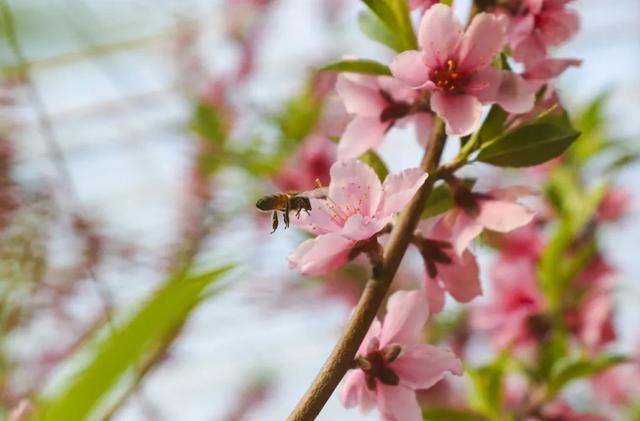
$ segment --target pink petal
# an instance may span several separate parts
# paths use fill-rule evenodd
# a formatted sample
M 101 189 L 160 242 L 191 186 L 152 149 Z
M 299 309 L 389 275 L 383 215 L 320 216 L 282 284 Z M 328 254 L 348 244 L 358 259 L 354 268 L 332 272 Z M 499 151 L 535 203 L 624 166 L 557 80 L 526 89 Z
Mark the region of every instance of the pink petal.
M 573 59 L 546 59 L 527 65 L 525 73 L 523 75 L 526 80 L 541 80 L 546 81 L 558 76 L 571 66 L 579 66 L 582 62 L 581 60 Z
M 531 35 L 517 42 L 512 44 L 513 55 L 512 53 L 514 59 L 522 63 L 532 63 L 544 59 L 546 56 L 546 48 L 540 37 L 533 33 Z
M 451 226 L 451 239 L 454 249 L 458 256 L 462 255 L 464 251 L 475 238 L 482 232 L 483 226 L 477 219 L 471 218 L 465 214 L 462 210 L 456 209 L 455 211 L 455 217 L 451 218 L 454 222 Z
M 520 185 L 514 185 L 510 186 L 501 188 L 493 189 L 489 192 L 491 196 L 495 199 L 507 201 L 514 201 L 521 197 L 530 196 L 535 196 L 540 194 L 540 192 L 532 187 Z
M 402 386 L 385 385 L 379 382 L 376 386 L 377 403 L 381 414 L 381 421 L 422 421 L 422 411 L 417 401 L 415 392 Z
M 390 65 L 390 69 L 394 77 L 412 87 L 417 88 L 422 87 L 429 79 L 429 70 L 424 61 L 422 53 L 417 51 L 405 51 L 396 56 Z
M 376 77 L 370 76 L 347 74 L 342 73 L 338 77 L 336 85 L 336 90 L 343 102 L 347 112 L 363 116 L 374 117 L 378 117 L 386 105 L 386 102 L 377 89 Z
M 343 228 L 341 225 L 343 222 L 335 213 L 327 201 L 323 199 L 310 198 L 311 210 L 308 215 L 303 210 L 298 217 L 291 215 L 291 225 L 304 229 L 313 234 L 319 235 L 337 231 Z
M 386 178 L 382 186 L 382 197 L 378 211 L 375 213 L 380 217 L 387 216 L 402 210 L 415 194 L 418 189 L 423 185 L 428 175 L 421 168 L 410 168 L 397 173 L 389 174 Z
M 544 43 L 548 45 L 558 45 L 570 39 L 579 29 L 579 18 L 575 12 L 568 10 L 554 10 L 542 14 L 538 28 Z
M 499 17 L 493 14 L 483 13 L 476 15 L 463 36 L 459 52 L 459 61 L 458 65 L 463 72 L 472 72 L 477 71 L 491 64 L 496 55 L 501 51 L 506 41 L 506 28 L 507 22 L 505 18 Z
M 379 88 L 383 90 L 389 94 L 396 101 L 404 101 L 409 102 L 415 99 L 419 95 L 419 91 L 417 91 L 405 83 L 398 79 L 394 77 L 383 76 L 379 76 L 377 80 L 378 82 Z
M 379 338 L 382 329 L 382 325 L 376 317 L 372 323 L 366 335 L 358 349 L 358 353 L 362 355 L 366 355 L 370 341 L 375 338 Z
M 418 290 L 407 291 L 405 290 L 399 290 L 390 296 L 387 303 L 387 313 L 383 322 L 380 338 L 380 346 L 383 347 L 391 343 L 405 344 L 406 343 L 415 343 L 420 337 L 425 324 L 429 315 L 428 305 L 423 293 Z
M 510 71 L 501 71 L 502 78 L 496 101 L 503 109 L 509 112 L 521 114 L 529 111 L 533 108 L 535 100 L 535 92 L 531 85 L 524 80 L 521 76 Z
M 416 344 L 403 348 L 399 358 L 390 365 L 400 378 L 400 385 L 414 390 L 423 389 L 428 389 L 443 378 L 446 372 L 450 372 L 456 375 L 463 375 L 463 367 L 461 362 L 451 350 L 447 348 L 421 344 Z
M 466 303 L 478 296 L 482 294 L 481 284 L 479 278 L 479 269 L 474 255 L 466 249 L 462 254 L 461 259 L 452 253 L 453 262 L 450 264 L 444 264 L 438 265 L 438 273 L 440 278 L 444 283 L 447 290 L 458 302 Z
M 370 238 L 384 227 L 388 223 L 391 218 L 389 217 L 380 219 L 376 218 L 366 218 L 359 214 L 355 214 L 349 217 L 340 233 L 342 236 L 355 241 L 364 240 Z
M 420 45 L 424 53 L 424 59 L 426 66 L 432 69 L 441 67 L 446 61 L 454 55 L 463 36 L 463 30 L 462 26 L 449 7 L 441 4 L 436 4 L 429 9 L 424 15 L 421 21 L 419 30 L 418 39 Z
M 326 234 L 307 240 L 302 243 L 288 256 L 289 268 L 298 268 L 302 274 L 311 276 L 322 275 L 330 272 L 338 268 L 347 262 L 349 253 L 354 244 L 354 242 L 336 234 Z
M 371 391 L 367 388 L 364 372 L 359 369 L 355 370 L 349 370 L 345 376 L 339 392 L 339 399 L 345 408 L 352 408 L 357 405 L 362 414 L 369 412 L 376 404 L 376 397 L 375 392 Z
M 370 149 L 376 150 L 383 141 L 384 136 L 390 125 L 389 122 L 382 123 L 379 117 L 361 117 L 357 116 L 348 124 L 340 139 L 337 152 L 338 159 L 345 160 L 358 157 Z
M 500 70 L 491 66 L 488 66 L 474 74 L 465 88 L 465 92 L 470 95 L 477 97 L 480 102 L 484 104 L 495 103 L 500 87 L 502 79 L 502 74 Z
M 502 232 L 508 232 L 525 225 L 533 220 L 534 213 L 527 208 L 517 203 L 509 201 L 491 200 L 479 200 L 480 212 L 477 219 L 485 228 L 495 231 Z
M 355 159 L 351 159 L 344 161 L 339 161 L 333 164 L 330 170 L 331 180 L 328 191 L 328 199 L 331 201 L 335 211 L 343 216 L 345 221 L 352 214 L 358 213 L 364 216 L 372 216 L 374 212 L 378 209 L 382 194 L 382 187 L 378 177 L 371 167 Z
M 480 122 L 482 110 L 481 104 L 476 97 L 469 95 L 448 95 L 439 91 L 433 93 L 431 99 L 431 107 L 446 123 L 446 134 L 462 136 L 470 134 L 476 129 Z
M 443 310 L 445 302 L 445 291 L 439 280 L 439 279 L 429 277 L 428 273 L 425 278 L 425 291 L 429 306 L 430 313 L 435 314 L 439 313 Z
M 429 140 L 431 136 L 431 132 L 433 125 L 433 115 L 429 113 L 421 113 L 414 114 L 413 118 L 416 124 L 416 138 L 421 146 L 427 148 Z

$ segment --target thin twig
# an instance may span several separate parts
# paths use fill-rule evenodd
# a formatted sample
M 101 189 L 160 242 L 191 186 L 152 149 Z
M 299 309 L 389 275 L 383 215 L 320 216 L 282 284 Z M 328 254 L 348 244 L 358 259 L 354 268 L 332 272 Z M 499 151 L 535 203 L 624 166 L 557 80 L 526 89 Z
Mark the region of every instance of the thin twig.
M 403 212 L 399 216 L 398 222 L 391 233 L 389 241 L 385 250 L 382 270 L 369 279 L 345 330 L 324 365 L 307 391 L 288 418 L 289 421 L 309 421 L 316 418 L 347 371 L 351 367 L 357 351 L 381 305 L 411 240 L 425 203 L 431 191 L 436 178 L 430 176 L 417 192 Z M 435 171 L 439 164 L 446 139 L 443 122 L 438 119 L 434 126 L 429 146 L 420 165 L 427 173 Z

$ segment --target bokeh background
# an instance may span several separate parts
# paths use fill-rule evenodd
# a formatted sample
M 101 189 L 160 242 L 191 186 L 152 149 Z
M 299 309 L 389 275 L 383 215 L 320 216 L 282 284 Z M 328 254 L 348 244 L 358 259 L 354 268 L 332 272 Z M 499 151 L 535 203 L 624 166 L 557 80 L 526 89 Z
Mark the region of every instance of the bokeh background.
M 257 136 L 267 142 L 276 136 L 272 118 L 304 85 L 310 68 L 348 54 L 388 61 L 390 53 L 363 37 L 356 24 L 361 5 L 355 0 L 275 0 L 268 2 L 241 0 L 3 0 L 3 24 L 0 42 L 0 64 L 4 73 L 0 94 L 1 170 L 19 190 L 19 209 L 0 224 L 0 282 L 3 293 L 3 317 L 11 316 L 11 306 L 27 306 L 28 320 L 1 334 L 6 405 L 35 389 L 49 393 L 65 382 L 83 360 L 72 352 L 83 347 L 82 338 L 107 316 L 117 319 L 136 309 L 182 260 L 184 253 L 195 256 L 194 266 L 205 268 L 236 262 L 221 291 L 200 305 L 162 361 L 145 376 L 113 418 L 119 420 L 232 420 L 236 409 L 256 407 L 245 420 L 283 420 L 308 385 L 332 347 L 351 308 L 346 301 L 309 282 L 301 282 L 287 269 L 286 256 L 302 238 L 294 229 L 269 235 L 269 217 L 254 212 L 255 199 L 265 192 L 263 184 L 233 168 L 216 174 L 215 181 L 201 186 L 192 174 L 200 144 L 192 124 L 196 100 L 214 93 L 238 69 L 246 51 L 231 29 L 253 27 L 251 76 L 228 93 L 241 122 L 233 137 L 247 143 Z M 558 81 L 559 93 L 572 110 L 606 92 L 608 124 L 614 137 L 635 143 L 640 136 L 640 3 L 636 0 L 576 0 L 574 7 L 581 14 L 582 30 L 557 55 L 583 59 L 582 67 L 568 70 Z M 616 323 L 624 333 L 619 346 L 627 350 L 638 349 L 637 323 L 640 318 L 640 270 L 639 167 L 633 164 L 621 173 L 618 182 L 633 194 L 632 214 L 604 232 L 608 258 L 620 267 Z M 415 163 L 417 146 L 405 146 L 409 132 L 394 133 L 381 151 L 394 169 Z M 319 420 L 363 419 L 353 411 L 345 411 L 334 397 L 324 410 Z M 210 198 L 203 218 L 197 209 L 201 197 Z M 206 222 L 193 233 L 193 220 Z

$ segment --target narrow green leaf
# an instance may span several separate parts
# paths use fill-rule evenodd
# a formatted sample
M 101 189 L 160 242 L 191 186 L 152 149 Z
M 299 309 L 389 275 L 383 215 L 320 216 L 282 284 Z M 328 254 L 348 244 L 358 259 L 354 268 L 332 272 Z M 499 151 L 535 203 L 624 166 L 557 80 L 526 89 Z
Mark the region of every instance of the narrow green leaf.
M 503 133 L 505 123 L 509 114 L 500 107 L 493 104 L 490 109 L 490 110 L 481 127 L 478 134 L 479 138 L 479 145 L 498 137 Z
M 451 191 L 446 184 L 441 184 L 434 187 L 426 203 L 421 215 L 422 219 L 433 217 L 442 214 L 453 207 L 453 196 Z M 470 189 L 475 185 L 476 179 L 467 178 L 462 181 L 464 186 Z
M 561 155 L 578 137 L 580 133 L 573 129 L 567 119 L 563 117 L 547 115 L 541 118 L 533 120 L 516 127 L 486 144 L 482 147 L 476 159 L 479 161 L 502 167 L 522 167 L 538 165 Z
M 579 379 L 592 376 L 614 366 L 628 361 L 627 357 L 620 355 L 604 355 L 591 359 L 582 359 L 571 361 L 565 361 L 556 365 L 553 371 L 551 381 L 549 386 L 552 393 L 556 393 L 569 383 Z
M 391 73 L 387 65 L 371 60 L 365 59 L 358 59 L 356 60 L 343 60 L 325 66 L 320 69 L 326 71 L 349 72 L 373 75 L 386 75 L 390 77 Z
M 489 421 L 489 418 L 478 412 L 470 410 L 447 408 L 437 408 L 434 407 L 430 408 L 422 409 L 423 421 L 450 421 L 454 420 L 459 421 Z
M 406 0 L 362 0 L 384 25 L 395 40 L 393 44 L 398 47 L 396 51 L 412 50 L 417 48 L 417 44 L 410 17 L 408 6 Z
M 389 173 L 389 171 L 386 165 L 380 156 L 374 150 L 369 150 L 359 157 L 360 161 L 370 166 L 376 173 L 381 181 L 384 181 Z
M 93 356 L 85 366 L 77 372 L 67 385 L 63 386 L 57 395 L 43 400 L 37 419 L 42 420 L 81 420 L 90 419 L 99 404 L 112 392 L 124 375 L 136 366 L 137 362 L 142 360 L 147 352 L 166 344 L 162 342 L 174 337 L 171 333 L 181 326 L 201 300 L 206 289 L 230 270 L 232 266 L 225 266 L 200 275 L 187 277 L 182 275 L 167 281 L 126 323 L 116 327 L 97 347 Z
M 395 36 L 376 15 L 369 10 L 363 10 L 359 15 L 358 22 L 361 32 L 370 39 L 374 41 L 382 44 L 397 52 L 401 52 L 403 50 L 402 45 Z

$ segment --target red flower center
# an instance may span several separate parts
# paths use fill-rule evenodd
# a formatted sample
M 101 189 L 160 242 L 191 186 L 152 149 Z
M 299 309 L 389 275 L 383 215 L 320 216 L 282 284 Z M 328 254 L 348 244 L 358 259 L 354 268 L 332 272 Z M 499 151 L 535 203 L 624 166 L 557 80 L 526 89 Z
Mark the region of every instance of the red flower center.
M 437 69 L 432 70 L 430 74 L 430 80 L 439 88 L 450 93 L 460 94 L 464 92 L 464 88 L 466 84 L 466 78 L 464 74 L 457 69 L 457 64 L 451 59 L 446 61 L 445 65 Z
M 367 386 L 369 390 L 375 390 L 377 381 L 387 385 L 399 385 L 399 376 L 387 365 L 396 359 L 399 355 L 401 350 L 400 346 L 396 344 L 391 344 L 380 350 L 378 340 L 374 338 L 370 342 L 368 351 L 366 356 L 357 355 L 354 362 L 356 366 L 364 371 Z

